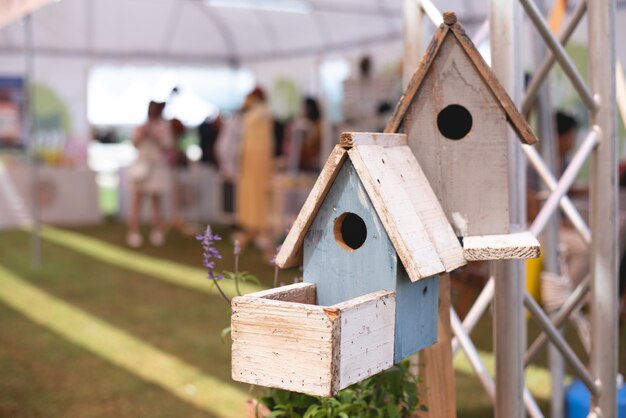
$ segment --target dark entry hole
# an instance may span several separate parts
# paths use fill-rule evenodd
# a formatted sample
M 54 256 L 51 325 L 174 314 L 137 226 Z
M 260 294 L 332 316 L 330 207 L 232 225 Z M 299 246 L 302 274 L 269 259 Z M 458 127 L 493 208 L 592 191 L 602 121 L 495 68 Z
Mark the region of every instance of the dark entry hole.
M 335 239 L 340 246 L 349 251 L 353 251 L 361 247 L 365 241 L 367 236 L 367 229 L 364 220 L 356 214 L 347 211 L 334 220 L 334 235 Z
M 454 104 L 446 107 L 439 112 L 437 119 L 438 130 L 448 139 L 457 140 L 464 138 L 471 130 L 473 121 L 470 112 L 464 107 L 460 105 Z

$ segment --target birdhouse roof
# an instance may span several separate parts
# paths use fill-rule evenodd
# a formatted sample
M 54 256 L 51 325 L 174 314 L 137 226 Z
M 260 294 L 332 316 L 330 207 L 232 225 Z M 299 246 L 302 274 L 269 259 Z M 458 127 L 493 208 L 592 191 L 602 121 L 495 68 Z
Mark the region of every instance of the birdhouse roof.
M 518 112 L 517 108 L 495 76 L 460 24 L 456 23 L 456 16 L 452 13 L 444 13 L 444 22 L 439 27 L 410 81 L 404 94 L 397 105 L 394 113 L 386 125 L 384 132 L 391 133 L 399 131 L 407 111 L 416 96 L 428 74 L 433 62 L 438 59 L 441 46 L 446 42 L 458 42 L 472 65 L 470 67 L 476 70 L 506 114 L 507 119 L 517 134 L 521 141 L 527 144 L 533 144 L 537 142 L 537 138 L 522 115 Z
M 456 269 L 466 263 L 461 246 L 438 200 L 407 143 L 406 134 L 344 133 L 341 137 L 341 144 L 335 147 L 282 246 L 276 258 L 276 264 L 280 267 L 289 267 L 302 263 L 304 238 L 343 164 L 349 159 L 366 191 L 410 279 L 414 282 L 420 279 Z

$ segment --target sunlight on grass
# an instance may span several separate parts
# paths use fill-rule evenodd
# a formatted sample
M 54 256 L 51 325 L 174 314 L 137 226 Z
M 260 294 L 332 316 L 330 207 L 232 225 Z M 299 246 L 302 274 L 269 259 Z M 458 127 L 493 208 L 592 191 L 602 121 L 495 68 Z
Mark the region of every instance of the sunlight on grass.
M 170 283 L 215 295 L 217 291 L 214 287 L 208 284 L 205 278 L 207 274 L 204 269 L 191 267 L 178 263 L 141 254 L 76 233 L 47 226 L 41 229 L 41 236 L 47 240 L 63 246 L 77 252 L 94 258 L 100 261 L 143 274 L 150 277 L 166 281 Z M 227 280 L 219 284 L 229 297 L 236 296 L 235 284 Z M 262 290 L 262 287 L 247 283 L 242 283 L 239 288 L 243 294 Z
M 551 385 L 551 380 L 550 373 L 547 369 L 532 365 L 526 368 L 525 379 L 526 384 L 531 393 L 538 399 L 547 400 L 551 399 L 551 395 L 550 391 Z M 469 361 L 463 352 L 454 358 L 454 369 L 458 372 L 468 375 L 473 375 L 474 373 Z M 482 351 L 479 351 L 479 355 L 486 368 L 492 376 L 494 376 L 495 366 L 494 354 Z M 565 386 L 571 382 L 571 377 L 566 376 Z
M 33 321 L 52 330 L 73 343 L 150 382 L 160 386 L 179 398 L 197 407 L 221 417 L 241 416 L 248 395 L 243 391 L 206 374 L 175 357 L 157 349 L 97 318 L 58 299 L 34 287 L 4 268 L 0 266 L 0 300 Z

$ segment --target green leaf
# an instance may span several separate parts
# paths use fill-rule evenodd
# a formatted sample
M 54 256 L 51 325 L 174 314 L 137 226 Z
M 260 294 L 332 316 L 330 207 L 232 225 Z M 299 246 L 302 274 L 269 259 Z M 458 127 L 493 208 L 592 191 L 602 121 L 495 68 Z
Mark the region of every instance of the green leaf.
M 221 331 L 220 336 L 222 343 L 225 343 L 226 337 L 230 336 L 231 332 L 231 327 L 229 326 L 227 327 L 226 327 Z

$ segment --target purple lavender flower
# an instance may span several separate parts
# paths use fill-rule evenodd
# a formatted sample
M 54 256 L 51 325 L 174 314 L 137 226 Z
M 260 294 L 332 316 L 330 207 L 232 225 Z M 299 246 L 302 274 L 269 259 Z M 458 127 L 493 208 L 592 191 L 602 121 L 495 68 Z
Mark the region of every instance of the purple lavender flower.
M 210 225 L 208 225 L 204 233 L 196 236 L 196 240 L 200 241 L 203 251 L 203 264 L 206 269 L 207 267 L 208 278 L 214 280 L 222 280 L 223 276 L 215 273 L 215 259 L 221 259 L 222 257 L 218 250 L 215 247 L 215 241 L 221 240 L 221 238 L 218 234 L 213 234 Z

